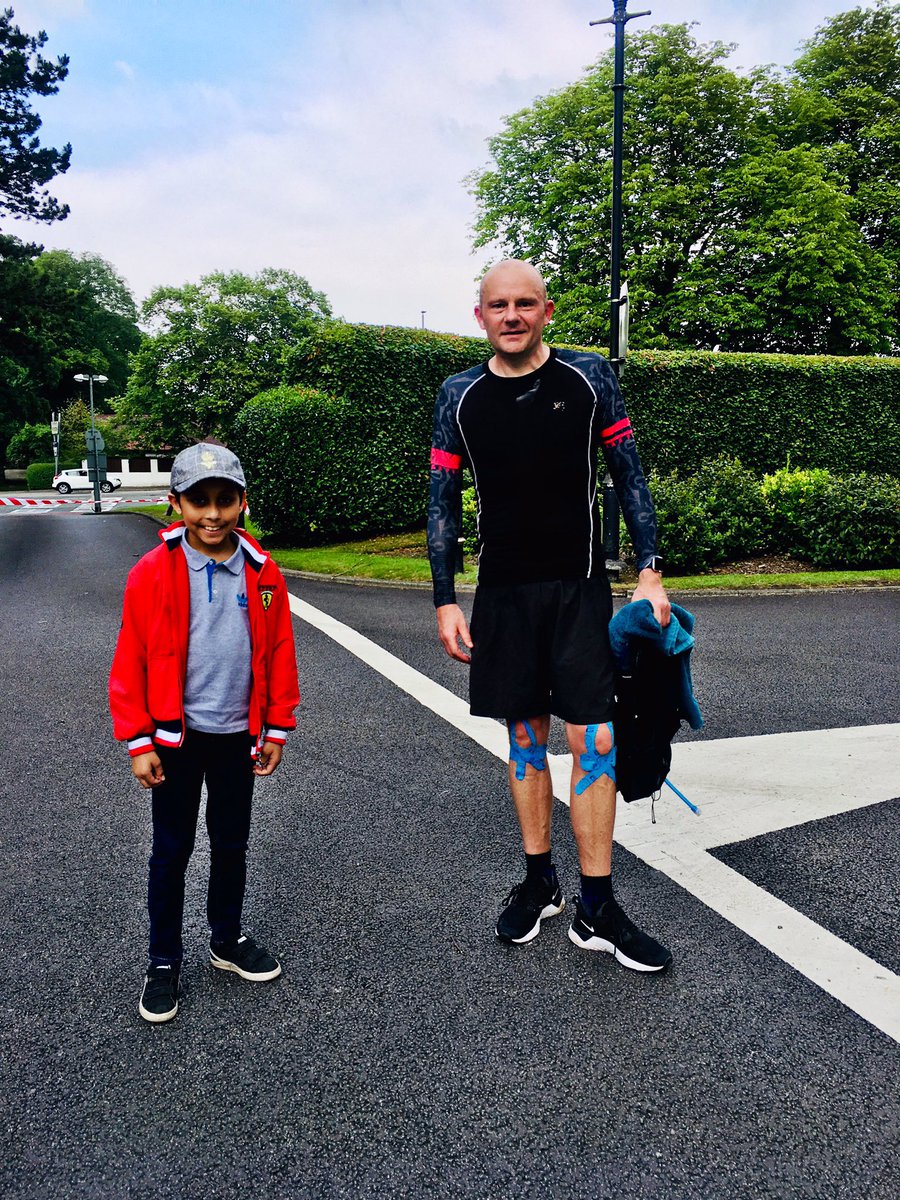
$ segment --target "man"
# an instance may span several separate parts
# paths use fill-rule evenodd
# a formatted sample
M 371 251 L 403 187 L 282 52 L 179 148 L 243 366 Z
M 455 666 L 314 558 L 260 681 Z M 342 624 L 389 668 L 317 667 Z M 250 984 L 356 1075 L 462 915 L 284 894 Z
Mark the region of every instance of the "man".
M 495 930 L 502 941 L 522 944 L 539 935 L 542 920 L 560 913 L 566 905 L 551 857 L 552 786 L 546 758 L 551 712 L 563 719 L 573 760 L 570 811 L 581 867 L 581 886 L 569 935 L 576 946 L 612 953 L 621 964 L 639 971 L 664 971 L 672 960 L 668 950 L 633 924 L 614 899 L 611 882 L 611 854 L 615 811 L 614 678 L 607 632 L 612 610 L 597 507 L 600 449 L 611 473 L 635 549 L 640 575 L 633 599 L 648 599 L 660 624 L 669 624 L 670 612 L 656 552 L 656 518 L 615 376 L 602 355 L 551 348 L 542 336 L 555 311 L 539 272 L 529 263 L 508 259 L 489 270 L 482 280 L 475 314 L 494 352 L 488 362 L 445 380 L 436 402 L 428 533 L 439 637 L 449 656 L 470 665 L 471 713 L 506 720 L 510 737 L 509 781 L 524 843 L 527 876 L 507 896 Z M 467 462 L 478 494 L 479 577 L 470 630 L 456 600 L 453 578 L 459 528 L 461 467 Z

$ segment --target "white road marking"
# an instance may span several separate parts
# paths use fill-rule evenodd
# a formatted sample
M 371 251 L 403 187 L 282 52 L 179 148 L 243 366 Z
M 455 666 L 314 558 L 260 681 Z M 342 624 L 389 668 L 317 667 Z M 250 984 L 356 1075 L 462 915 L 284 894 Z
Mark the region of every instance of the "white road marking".
M 637 857 L 670 877 L 702 902 L 895 1041 L 900 1042 L 900 977 L 707 853 L 709 848 L 887 800 L 898 794 L 897 764 L 900 760 L 900 724 L 675 744 L 672 779 L 703 812 L 698 818 L 665 788 L 666 799 L 657 803 L 658 824 L 651 824 L 648 802 L 618 806 L 616 840 Z M 508 758 L 508 735 L 501 722 L 470 716 L 466 702 L 356 631 L 291 594 L 290 603 L 293 613 L 333 639 L 433 712 L 505 762 Z M 549 755 L 556 799 L 568 804 L 570 755 Z

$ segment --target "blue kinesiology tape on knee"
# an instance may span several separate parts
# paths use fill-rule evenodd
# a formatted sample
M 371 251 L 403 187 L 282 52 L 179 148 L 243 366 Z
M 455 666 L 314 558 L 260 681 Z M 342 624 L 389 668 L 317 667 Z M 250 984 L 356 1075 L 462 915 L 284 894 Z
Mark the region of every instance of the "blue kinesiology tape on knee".
M 580 795 L 605 774 L 615 783 L 616 747 L 612 722 L 607 724 L 612 742 L 610 750 L 602 755 L 596 750 L 596 736 L 600 725 L 589 725 L 586 730 L 585 740 L 586 752 L 580 755 L 580 764 L 583 771 L 587 772 L 575 787 L 575 794 Z
M 527 766 L 530 763 L 535 770 L 542 771 L 546 769 L 547 743 L 539 744 L 532 728 L 526 720 L 510 722 L 510 762 L 516 764 L 515 776 L 516 780 L 524 780 Z M 521 724 L 525 730 L 530 740 L 530 744 L 527 748 L 519 745 L 515 737 L 515 724 Z

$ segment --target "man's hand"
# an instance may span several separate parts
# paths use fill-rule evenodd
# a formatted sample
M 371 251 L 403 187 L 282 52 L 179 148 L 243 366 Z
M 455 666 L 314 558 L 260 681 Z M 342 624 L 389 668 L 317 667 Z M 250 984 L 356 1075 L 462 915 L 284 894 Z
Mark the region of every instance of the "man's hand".
M 661 626 L 666 626 L 670 623 L 671 615 L 671 606 L 663 586 L 661 574 L 648 567 L 643 569 L 639 574 L 638 584 L 631 598 L 632 602 L 643 599 L 651 601 L 654 616 Z
M 439 637 L 446 652 L 450 657 L 462 662 L 470 662 L 470 654 L 461 648 L 460 641 L 470 652 L 473 644 L 464 614 L 457 604 L 442 605 L 436 609 Z
M 253 774 L 261 777 L 271 775 L 281 762 L 283 754 L 283 745 L 265 740 L 253 767 Z
M 144 789 L 151 789 L 164 782 L 165 777 L 161 761 L 155 749 L 144 753 L 133 756 L 131 760 L 132 772 Z

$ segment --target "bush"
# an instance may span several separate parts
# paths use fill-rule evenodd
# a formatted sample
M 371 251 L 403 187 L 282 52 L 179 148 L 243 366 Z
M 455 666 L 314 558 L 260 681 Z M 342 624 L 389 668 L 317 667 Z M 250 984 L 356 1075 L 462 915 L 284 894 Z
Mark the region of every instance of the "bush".
M 348 402 L 308 388 L 281 387 L 260 394 L 244 406 L 237 418 L 231 444 L 244 465 L 254 523 L 280 541 L 299 539 L 300 544 L 309 545 L 343 537 L 346 533 L 363 531 L 368 519 L 369 482 L 364 468 L 366 453 L 359 436 L 357 416 Z
M 764 476 L 761 487 L 762 496 L 770 517 L 774 543 L 793 554 L 809 558 L 812 548 L 804 535 L 805 520 L 811 509 L 817 505 L 825 491 L 832 485 L 833 478 L 830 472 L 824 469 L 796 470 L 786 466 L 773 474 Z
M 702 571 L 732 559 L 750 556 L 762 552 L 771 541 L 771 524 L 757 478 L 743 467 L 739 459 L 720 456 L 692 475 L 649 473 L 648 482 L 657 512 L 659 528 L 659 550 L 668 571 L 688 573 Z
M 29 464 L 26 469 L 26 477 L 27 485 L 30 490 L 44 490 L 51 487 L 55 471 L 54 463 L 39 462 Z
M 800 541 L 813 564 L 819 567 L 838 567 L 846 569 L 884 568 L 900 566 L 900 482 L 897 478 L 863 474 L 831 479 L 816 497 L 815 502 L 802 509 L 798 523 Z

